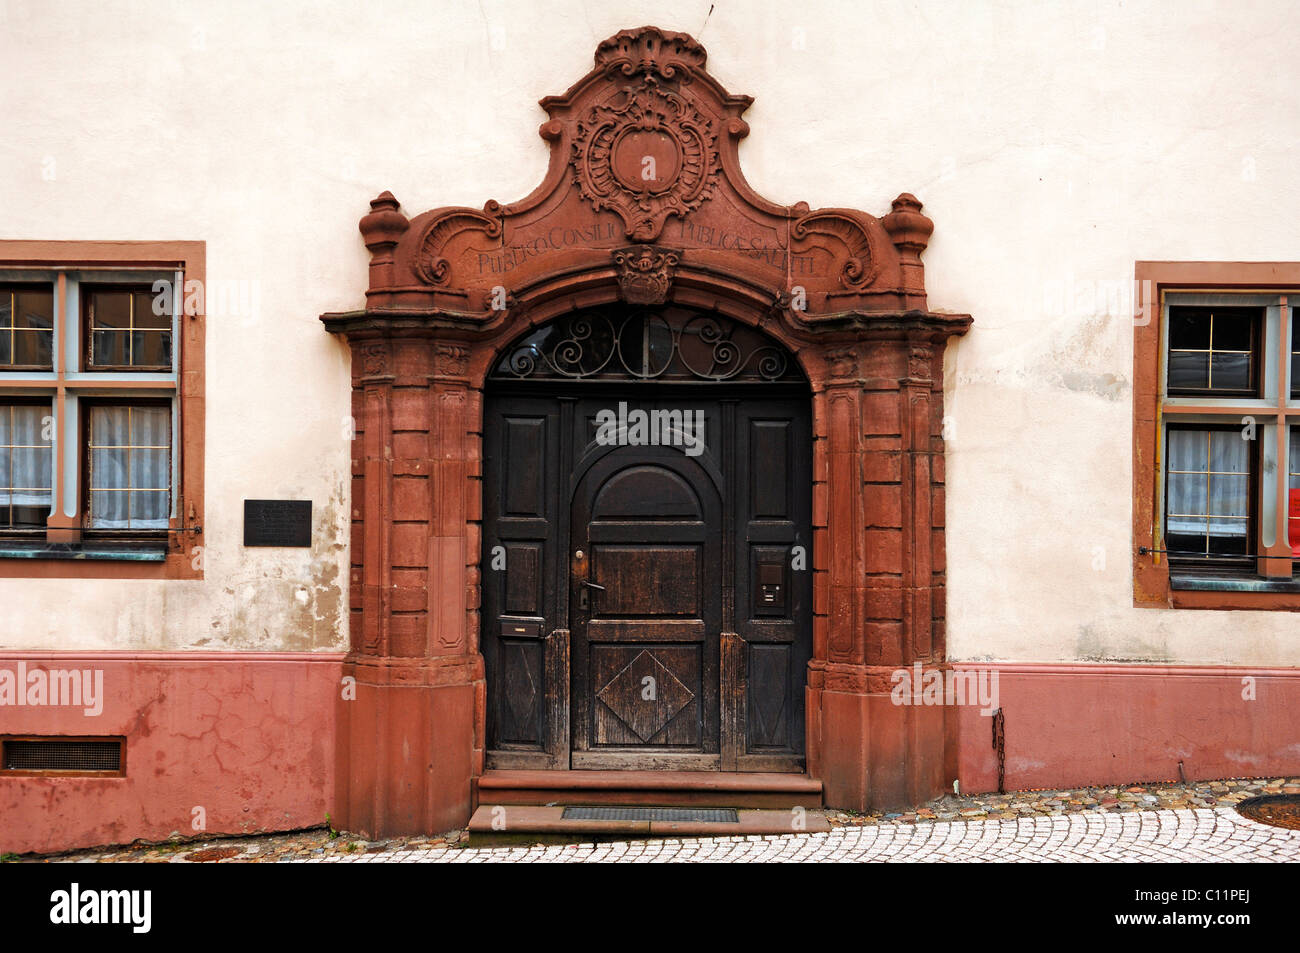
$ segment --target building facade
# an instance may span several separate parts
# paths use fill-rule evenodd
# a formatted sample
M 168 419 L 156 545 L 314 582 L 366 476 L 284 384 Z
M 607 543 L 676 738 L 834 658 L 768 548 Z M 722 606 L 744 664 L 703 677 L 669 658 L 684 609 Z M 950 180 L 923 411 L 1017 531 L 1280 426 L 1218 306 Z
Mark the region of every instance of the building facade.
M 962 792 L 1300 772 L 1294 558 L 1300 549 L 1300 340 L 1291 306 L 1300 287 L 1300 189 L 1288 174 L 1300 121 L 1284 39 L 1293 11 L 1144 5 L 1045 10 L 1026 4 L 715 9 L 695 3 L 539 9 L 505 3 L 373 10 L 132 8 L 152 29 L 103 11 L 65 21 L 38 9 L 5 11 L 10 95 L 0 284 L 0 851 L 42 851 L 144 838 L 311 827 L 324 822 L 377 836 L 454 828 L 499 791 L 568 791 L 598 778 L 631 799 L 725 788 L 778 799 L 793 789 L 833 807 L 875 811 Z

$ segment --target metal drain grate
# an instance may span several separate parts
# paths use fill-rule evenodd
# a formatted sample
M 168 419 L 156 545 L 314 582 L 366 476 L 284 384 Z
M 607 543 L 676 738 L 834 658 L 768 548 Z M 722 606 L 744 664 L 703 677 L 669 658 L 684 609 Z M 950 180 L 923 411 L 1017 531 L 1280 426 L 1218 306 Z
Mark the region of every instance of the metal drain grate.
M 1 766 L 4 771 L 57 771 L 117 773 L 121 771 L 122 745 L 121 740 L 70 740 L 62 738 L 45 739 L 2 740 L 3 758 Z
M 736 809 L 690 809 L 656 808 L 592 807 L 567 807 L 563 809 L 562 820 L 628 820 L 635 821 L 740 823 Z

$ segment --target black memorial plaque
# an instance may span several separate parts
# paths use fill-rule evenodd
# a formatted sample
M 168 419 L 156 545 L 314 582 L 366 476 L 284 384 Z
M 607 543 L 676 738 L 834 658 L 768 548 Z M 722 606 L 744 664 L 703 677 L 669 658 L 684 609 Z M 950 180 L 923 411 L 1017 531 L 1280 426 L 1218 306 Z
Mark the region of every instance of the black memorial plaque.
M 312 500 L 244 500 L 244 547 L 311 547 Z

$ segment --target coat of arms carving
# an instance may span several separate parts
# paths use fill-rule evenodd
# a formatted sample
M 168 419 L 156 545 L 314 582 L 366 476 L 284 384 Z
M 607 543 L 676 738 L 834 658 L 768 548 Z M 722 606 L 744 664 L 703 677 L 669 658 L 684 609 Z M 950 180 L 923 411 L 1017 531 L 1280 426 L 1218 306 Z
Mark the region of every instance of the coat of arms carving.
M 623 300 L 629 304 L 638 305 L 657 305 L 666 302 L 676 266 L 680 263 L 681 255 L 679 251 L 643 245 L 615 251 L 612 256 L 618 271 L 618 280 Z
M 597 210 L 610 209 L 621 217 L 629 240 L 641 242 L 655 241 L 669 215 L 683 216 L 700 207 L 711 195 L 719 168 L 714 123 L 685 94 L 660 87 L 653 75 L 646 75 L 640 85 L 628 87 L 611 101 L 595 106 L 579 121 L 573 144 L 572 165 L 581 193 Z

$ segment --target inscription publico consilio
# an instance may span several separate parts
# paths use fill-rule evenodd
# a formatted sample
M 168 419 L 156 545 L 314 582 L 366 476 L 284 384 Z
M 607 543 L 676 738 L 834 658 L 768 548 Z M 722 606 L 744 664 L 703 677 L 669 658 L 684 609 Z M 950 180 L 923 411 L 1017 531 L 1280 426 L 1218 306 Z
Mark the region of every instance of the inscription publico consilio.
M 244 500 L 244 547 L 300 547 L 307 548 L 311 547 L 312 500 Z

